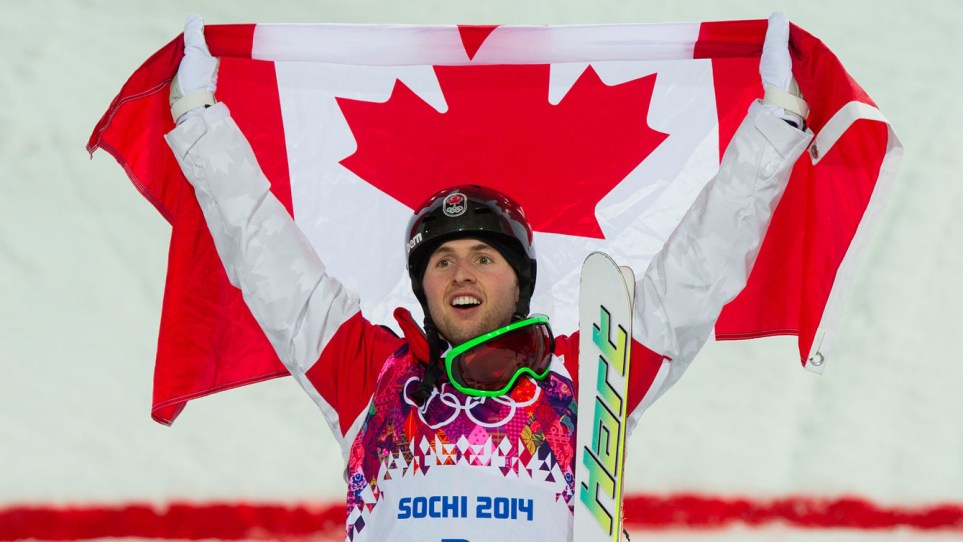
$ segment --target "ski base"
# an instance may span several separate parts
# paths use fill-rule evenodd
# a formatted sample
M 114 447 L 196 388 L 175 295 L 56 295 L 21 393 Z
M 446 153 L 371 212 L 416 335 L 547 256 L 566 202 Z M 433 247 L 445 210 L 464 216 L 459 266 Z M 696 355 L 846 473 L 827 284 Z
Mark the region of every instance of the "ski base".
M 631 354 L 632 330 L 632 304 L 634 293 L 634 276 L 628 267 L 621 268 L 607 255 L 595 251 L 583 263 L 580 286 L 579 317 L 579 375 L 574 534 L 574 540 L 581 542 L 620 541 L 622 536 L 622 505 L 628 378 Z

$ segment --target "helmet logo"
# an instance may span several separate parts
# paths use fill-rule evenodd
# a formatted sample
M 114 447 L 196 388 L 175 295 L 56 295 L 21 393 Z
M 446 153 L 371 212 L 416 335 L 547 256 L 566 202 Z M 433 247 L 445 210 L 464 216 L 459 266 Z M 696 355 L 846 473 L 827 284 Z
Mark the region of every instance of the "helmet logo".
M 455 192 L 445 197 L 442 208 L 444 214 L 449 217 L 458 217 L 465 213 L 467 209 L 467 198 L 461 192 Z
M 409 255 L 416 245 L 417 246 L 422 240 L 422 234 L 419 232 L 413 237 L 408 241 L 407 247 Z

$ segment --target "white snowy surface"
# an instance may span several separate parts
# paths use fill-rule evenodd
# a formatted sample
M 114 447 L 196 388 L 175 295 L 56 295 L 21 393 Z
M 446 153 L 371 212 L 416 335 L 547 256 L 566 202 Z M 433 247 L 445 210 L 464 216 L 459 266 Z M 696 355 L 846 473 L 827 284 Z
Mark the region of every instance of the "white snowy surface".
M 339 501 L 344 495 L 339 451 L 314 405 L 289 378 L 276 380 L 192 402 L 171 429 L 149 419 L 154 354 L 164 284 L 169 225 L 136 191 L 112 157 L 100 151 L 89 161 L 84 149 L 89 133 L 125 80 L 144 59 L 180 32 L 185 13 L 199 11 L 210 22 L 519 23 L 658 22 L 764 18 L 775 9 L 826 42 L 893 124 L 907 149 L 890 200 L 854 283 L 837 341 L 823 377 L 800 369 L 793 338 L 709 345 L 683 380 L 647 413 L 630 444 L 628 492 L 671 493 L 685 491 L 724 496 L 858 495 L 884 505 L 963 504 L 963 364 L 955 342 L 963 328 L 963 228 L 956 205 L 963 205 L 963 108 L 959 107 L 962 47 L 956 35 L 963 21 L 963 4 L 952 0 L 921 2 L 866 0 L 633 2 L 610 0 L 323 2 L 120 0 L 2 0 L 0 8 L 0 509 L 21 504 L 164 502 L 170 500 Z M 658 535 L 660 540 L 950 540 L 954 534 L 803 532 L 775 528 Z

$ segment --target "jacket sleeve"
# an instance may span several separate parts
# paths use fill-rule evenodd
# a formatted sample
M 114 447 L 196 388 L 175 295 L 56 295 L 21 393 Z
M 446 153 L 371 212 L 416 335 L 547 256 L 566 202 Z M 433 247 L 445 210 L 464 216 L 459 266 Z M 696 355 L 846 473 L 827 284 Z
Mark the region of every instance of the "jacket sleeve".
M 165 137 L 188 180 L 192 184 L 218 253 L 231 283 L 242 291 L 244 300 L 285 366 L 320 407 L 337 438 L 344 440 L 357 415 L 369 398 L 382 363 L 399 343 L 392 334 L 361 319 L 359 299 L 327 273 L 318 255 L 282 204 L 275 198 L 247 140 L 234 122 L 225 104 L 218 104 L 184 122 Z M 316 382 L 318 375 L 339 381 L 334 385 L 329 382 Z M 323 354 L 331 344 L 337 356 Z M 330 366 L 321 370 L 316 366 L 323 363 Z M 355 343 L 346 346 L 348 338 Z
M 813 133 L 797 129 L 773 114 L 768 107 L 757 102 L 753 105 L 725 151 L 718 173 L 705 186 L 666 243 L 636 283 L 633 328 L 633 337 L 652 355 L 646 356 L 648 362 L 662 365 L 655 371 L 638 371 L 648 374 L 646 383 L 630 382 L 630 387 L 645 386 L 645 393 L 637 393 L 638 403 L 630 404 L 632 409 L 629 427 L 633 427 L 644 409 L 676 382 L 708 339 L 723 307 L 744 288 L 772 216 L 787 184 L 795 162 L 808 146 Z

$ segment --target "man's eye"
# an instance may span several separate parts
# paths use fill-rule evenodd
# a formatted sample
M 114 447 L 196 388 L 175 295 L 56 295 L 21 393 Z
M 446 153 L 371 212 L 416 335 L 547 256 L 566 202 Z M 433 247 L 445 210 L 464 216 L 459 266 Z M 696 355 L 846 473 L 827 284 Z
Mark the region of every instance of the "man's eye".
M 435 266 L 438 267 L 445 267 L 449 265 L 451 265 L 451 259 L 449 258 L 441 258 L 436 262 Z
M 490 257 L 485 255 L 481 255 L 478 259 L 479 263 L 486 264 L 494 263 L 493 262 L 494 260 Z

